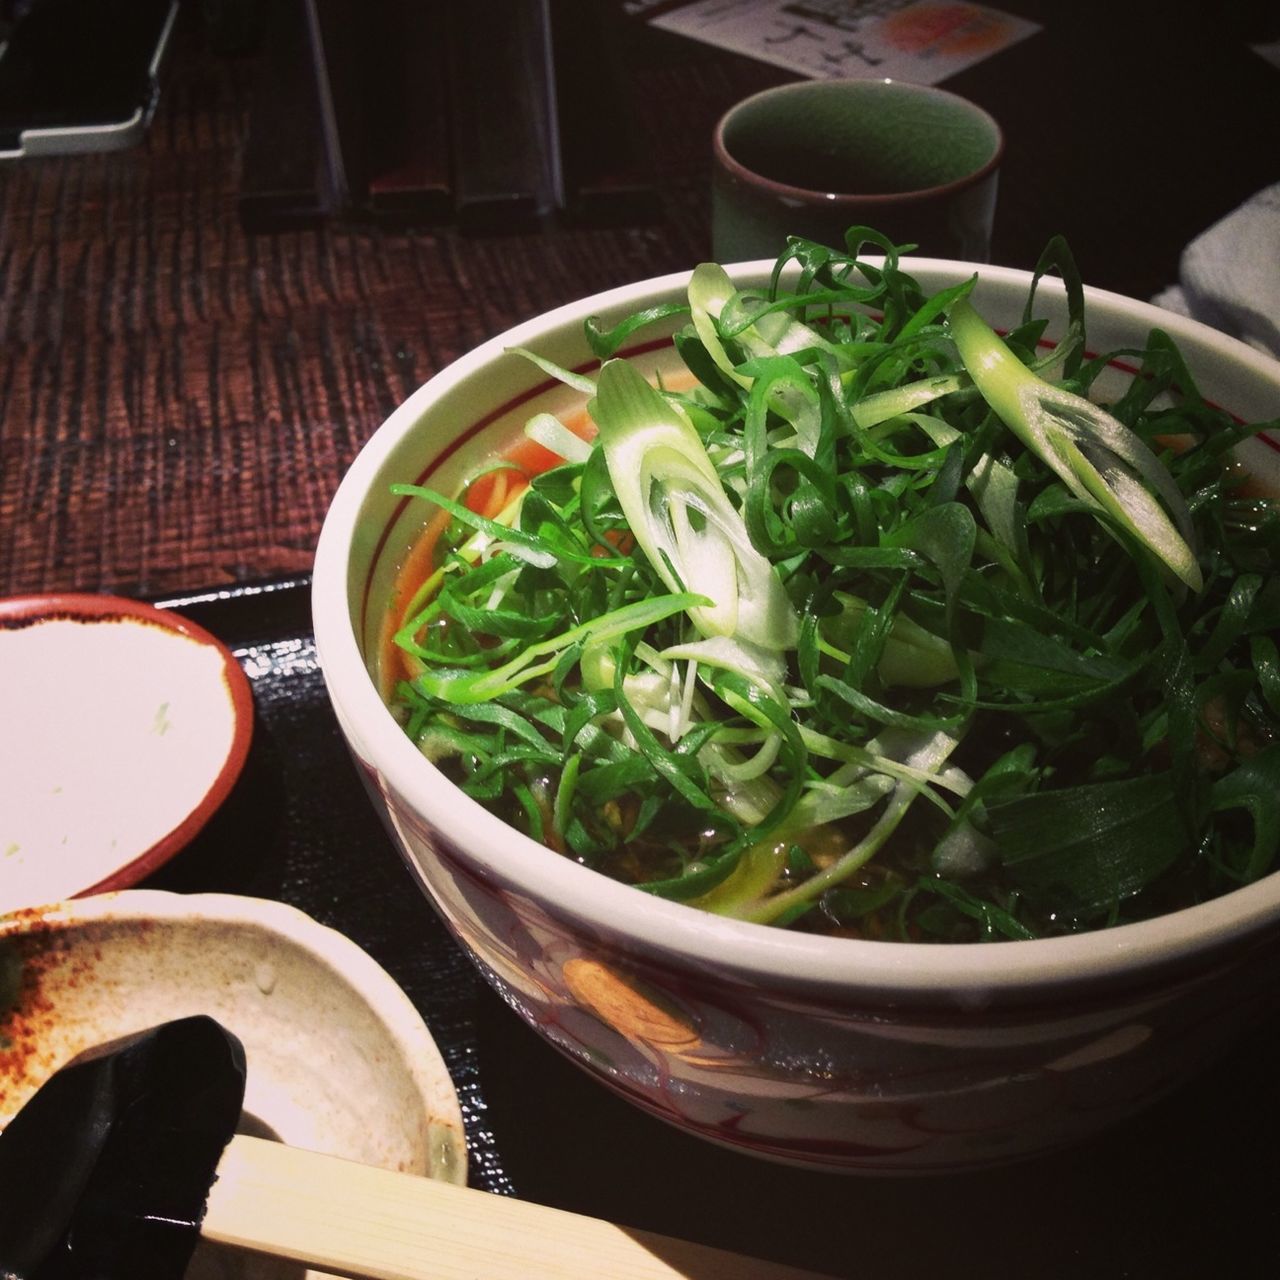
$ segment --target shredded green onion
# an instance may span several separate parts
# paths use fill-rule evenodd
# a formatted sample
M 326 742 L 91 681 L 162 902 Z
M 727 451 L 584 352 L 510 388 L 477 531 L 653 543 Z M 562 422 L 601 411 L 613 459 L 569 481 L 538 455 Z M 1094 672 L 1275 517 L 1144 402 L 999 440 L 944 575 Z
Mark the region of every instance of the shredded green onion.
M 586 335 L 603 361 L 595 377 L 522 353 L 587 399 L 595 439 L 544 413 L 525 431 L 562 461 L 513 494 L 495 518 L 479 515 L 461 494 L 397 485 L 449 517 L 429 573 L 394 629 L 407 671 L 393 699 L 408 734 L 470 794 L 540 841 L 602 873 L 711 912 L 771 925 L 877 939 L 1000 941 L 1103 927 L 1201 901 L 1273 872 L 1280 861 L 1280 588 L 1275 575 L 1280 529 L 1275 501 L 1238 492 L 1230 447 L 1267 424 L 1241 425 L 1206 403 L 1166 334 L 1152 332 L 1128 391 L 1106 406 L 1090 393 L 1108 357 L 1085 358 L 1084 294 L 1065 244 L 1047 248 L 1018 327 L 998 335 L 972 302 L 972 279 L 927 297 L 880 234 L 854 227 L 845 252 L 793 238 L 766 289 L 743 291 L 714 263 L 698 267 L 682 300 Z M 678 314 L 688 319 L 673 341 L 696 385 L 673 391 L 617 349 Z M 1065 339 L 1043 345 L 1034 288 L 1049 268 L 1064 276 L 1070 315 Z

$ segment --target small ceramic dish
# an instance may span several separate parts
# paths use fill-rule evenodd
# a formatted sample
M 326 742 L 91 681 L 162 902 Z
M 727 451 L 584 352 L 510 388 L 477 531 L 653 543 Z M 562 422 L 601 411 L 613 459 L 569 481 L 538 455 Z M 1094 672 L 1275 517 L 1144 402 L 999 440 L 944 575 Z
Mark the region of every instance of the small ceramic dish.
M 217 638 L 181 616 L 134 600 L 106 595 L 66 594 L 9 598 L 0 602 L 0 770 L 8 800 L 0 814 L 0 913 L 87 894 L 130 887 L 169 859 L 194 837 L 224 800 L 243 767 L 252 733 L 253 707 L 249 682 L 234 656 Z
M 184 1015 L 209 1014 L 240 1039 L 246 1051 L 247 1077 L 241 1130 L 370 1165 L 465 1183 L 466 1151 L 459 1103 L 440 1053 L 415 1007 L 383 968 L 348 938 L 284 904 L 236 896 L 135 890 L 91 897 L 0 918 L 0 1129 L 53 1072 L 87 1049 Z M 254 1261 L 201 1245 L 188 1276 L 300 1276 L 302 1268 Z

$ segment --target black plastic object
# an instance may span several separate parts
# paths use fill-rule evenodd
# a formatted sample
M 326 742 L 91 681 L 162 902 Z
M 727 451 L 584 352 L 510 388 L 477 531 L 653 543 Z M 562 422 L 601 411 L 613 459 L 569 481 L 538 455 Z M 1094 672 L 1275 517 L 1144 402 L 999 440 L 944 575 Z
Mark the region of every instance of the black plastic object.
M 51 1077 L 0 1134 L 0 1275 L 7 1280 L 181 1280 L 198 1239 L 199 1226 L 219 1159 L 239 1120 L 244 1093 L 245 1061 L 241 1042 L 212 1018 L 197 1016 L 170 1022 L 81 1058 Z
M 158 75 L 176 16 L 175 0 L 32 0 L 24 6 L 4 5 L 3 12 L 21 11 L 7 34 L 0 30 L 0 154 L 29 156 L 117 149 L 138 142 L 154 111 L 160 90 Z

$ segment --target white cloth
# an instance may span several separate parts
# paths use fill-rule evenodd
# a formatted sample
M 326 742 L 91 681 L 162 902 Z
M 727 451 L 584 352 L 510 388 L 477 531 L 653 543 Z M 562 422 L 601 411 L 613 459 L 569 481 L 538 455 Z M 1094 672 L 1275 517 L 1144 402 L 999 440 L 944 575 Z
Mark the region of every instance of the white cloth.
M 1158 305 L 1199 320 L 1242 340 L 1261 351 L 1280 358 L 1280 182 L 1263 190 L 1194 239 L 1185 249 L 1180 260 L 1178 282 L 1152 299 Z

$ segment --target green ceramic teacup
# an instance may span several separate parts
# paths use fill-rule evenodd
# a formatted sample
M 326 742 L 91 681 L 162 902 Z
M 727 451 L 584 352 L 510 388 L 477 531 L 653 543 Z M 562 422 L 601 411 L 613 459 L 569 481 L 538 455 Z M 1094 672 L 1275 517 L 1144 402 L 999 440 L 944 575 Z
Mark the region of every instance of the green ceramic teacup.
M 856 224 L 870 225 L 900 244 L 913 243 L 927 256 L 975 261 L 988 260 L 1003 136 L 998 123 L 980 107 L 946 90 L 889 80 L 822 80 L 788 84 L 756 94 L 733 107 L 719 122 L 713 139 L 713 250 L 721 262 L 775 257 L 790 234 L 841 246 L 846 228 Z

